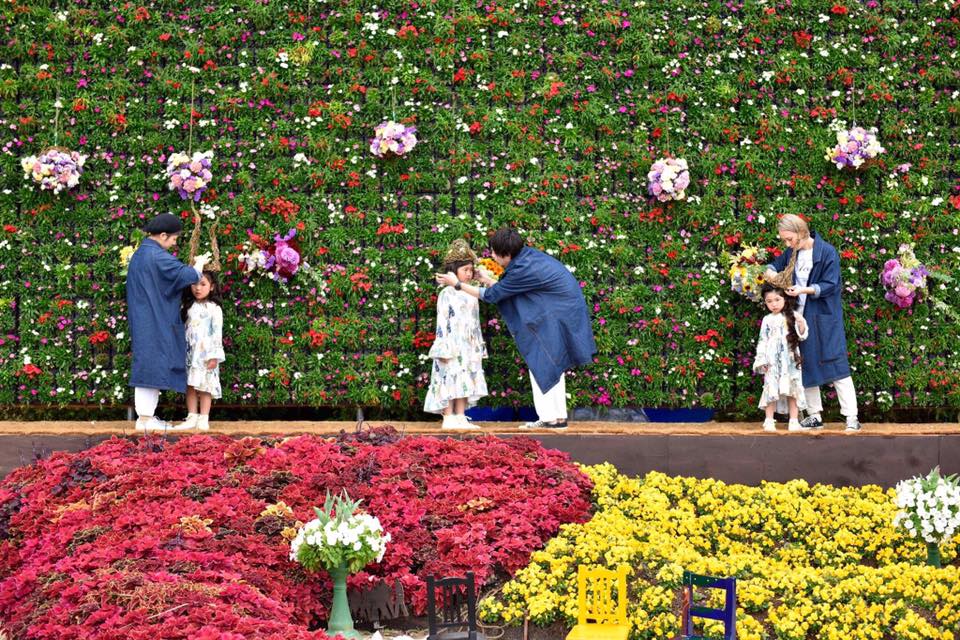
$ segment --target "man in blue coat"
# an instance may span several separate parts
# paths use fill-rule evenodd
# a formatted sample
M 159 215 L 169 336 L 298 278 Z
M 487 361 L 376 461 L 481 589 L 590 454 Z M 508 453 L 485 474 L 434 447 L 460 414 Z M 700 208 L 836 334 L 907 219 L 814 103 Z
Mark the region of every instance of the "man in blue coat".
M 841 276 L 839 256 L 835 248 L 811 230 L 803 219 L 793 214 L 783 215 L 778 224 L 778 233 L 787 248 L 768 268 L 765 276 L 769 281 L 786 269 L 793 285 L 785 289 L 786 294 L 797 299 L 797 312 L 804 317 L 809 330 L 808 338 L 800 343 L 803 382 L 809 415 L 800 425 L 806 428 L 818 429 L 823 427 L 820 386 L 831 384 L 836 391 L 847 431 L 859 431 L 858 406 L 848 358 L 841 299 Z
M 128 385 L 134 387 L 135 405 L 138 416 L 135 428 L 139 431 L 164 430 L 169 428 L 168 424 L 157 419 L 154 414 L 161 390 L 170 389 L 181 392 L 186 391 L 186 354 L 185 331 L 180 314 L 182 291 L 199 280 L 208 257 L 204 255 L 198 256 L 192 268 L 172 256 L 168 251 L 175 246 L 182 228 L 179 218 L 169 213 L 156 216 L 143 228 L 148 235 L 129 261 L 126 283 L 127 310 L 132 346 L 132 368 Z
M 489 244 L 494 260 L 505 269 L 499 282 L 480 277 L 483 286 L 475 287 L 459 281 L 454 273 L 438 274 L 437 283 L 454 287 L 498 307 L 530 372 L 534 403 L 539 419 L 520 428 L 566 429 L 567 425 L 565 370 L 590 363 L 597 350 L 592 331 L 592 324 L 583 294 L 578 282 L 564 265 L 554 258 L 525 244 L 516 229 L 501 228 L 491 236 Z

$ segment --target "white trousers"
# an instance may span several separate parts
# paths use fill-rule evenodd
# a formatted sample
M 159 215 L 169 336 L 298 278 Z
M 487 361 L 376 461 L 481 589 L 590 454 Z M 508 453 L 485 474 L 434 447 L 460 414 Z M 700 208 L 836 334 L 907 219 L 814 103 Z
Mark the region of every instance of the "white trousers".
M 539 421 L 550 422 L 567 419 L 566 395 L 565 386 L 565 374 L 562 374 L 558 382 L 547 392 L 543 394 L 531 372 L 530 377 L 532 386 L 534 405 Z
M 160 393 L 159 389 L 135 387 L 134 399 L 136 412 L 139 417 L 153 417 L 158 404 Z
M 858 408 L 855 388 L 851 377 L 849 376 L 831 383 L 837 393 L 841 414 L 846 418 L 856 418 L 858 415 Z M 820 414 L 822 411 L 822 401 L 820 391 L 820 387 L 805 388 L 805 394 L 808 407 L 807 414 Z

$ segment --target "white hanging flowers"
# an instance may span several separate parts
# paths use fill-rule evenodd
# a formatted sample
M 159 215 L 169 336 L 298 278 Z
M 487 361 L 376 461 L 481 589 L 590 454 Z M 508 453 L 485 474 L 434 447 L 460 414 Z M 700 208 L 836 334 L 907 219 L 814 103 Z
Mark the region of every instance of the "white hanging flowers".
M 686 197 L 685 190 L 690 185 L 690 178 L 687 161 L 683 159 L 671 158 L 658 158 L 653 164 L 648 172 L 648 193 L 661 202 L 673 200 L 682 200 Z
M 827 150 L 825 159 L 833 163 L 839 169 L 848 168 L 859 169 L 867 162 L 876 158 L 885 151 L 877 137 L 877 132 L 876 128 L 865 129 L 856 125 L 847 131 L 844 121 L 834 121 L 829 128 L 836 133 L 837 144 Z
M 56 147 L 51 147 L 38 156 L 29 156 L 21 160 L 21 166 L 24 172 L 24 179 L 30 180 L 39 185 L 40 190 L 49 190 L 58 195 L 61 191 L 72 189 L 78 185 L 87 156 L 78 152 Z

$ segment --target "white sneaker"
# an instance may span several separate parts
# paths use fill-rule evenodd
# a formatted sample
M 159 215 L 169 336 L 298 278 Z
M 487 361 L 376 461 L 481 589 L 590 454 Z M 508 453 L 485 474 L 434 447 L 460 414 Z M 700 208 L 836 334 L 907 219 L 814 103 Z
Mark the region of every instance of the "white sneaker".
M 765 419 L 763 423 L 763 430 L 767 432 L 776 432 L 776 423 L 774 419 Z
M 806 431 L 797 419 L 791 419 L 788 424 L 788 431 L 793 432 L 802 431 Z
M 458 430 L 478 429 L 480 428 L 467 422 L 463 415 L 451 414 L 444 416 L 443 423 L 442 422 L 441 429 Z
M 194 430 L 197 426 L 198 420 L 200 416 L 194 413 L 190 413 L 184 421 L 174 427 L 175 430 L 179 431 Z
M 135 424 L 135 430 L 139 432 L 164 431 L 168 431 L 172 429 L 172 425 L 169 423 L 159 419 L 154 416 L 152 416 L 146 419 L 138 418 Z
M 476 430 L 480 429 L 480 427 L 471 423 L 466 415 L 462 414 L 455 416 L 463 429 Z
M 196 428 L 200 431 L 208 431 L 210 427 L 209 426 L 209 415 L 204 415 L 200 414 L 196 423 Z
M 546 423 L 540 420 L 533 421 L 527 422 L 518 426 L 518 429 L 525 430 L 537 429 L 541 429 L 545 427 Z

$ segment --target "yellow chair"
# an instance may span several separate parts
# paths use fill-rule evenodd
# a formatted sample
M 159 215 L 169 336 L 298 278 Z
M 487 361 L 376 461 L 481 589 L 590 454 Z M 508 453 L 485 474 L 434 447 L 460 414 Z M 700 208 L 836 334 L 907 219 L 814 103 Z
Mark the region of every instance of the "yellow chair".
M 627 616 L 627 590 L 626 584 L 627 565 L 620 565 L 616 571 L 600 567 L 589 569 L 581 564 L 578 568 L 578 624 L 566 635 L 566 640 L 627 640 L 630 629 Z M 617 600 L 612 596 L 616 586 Z

